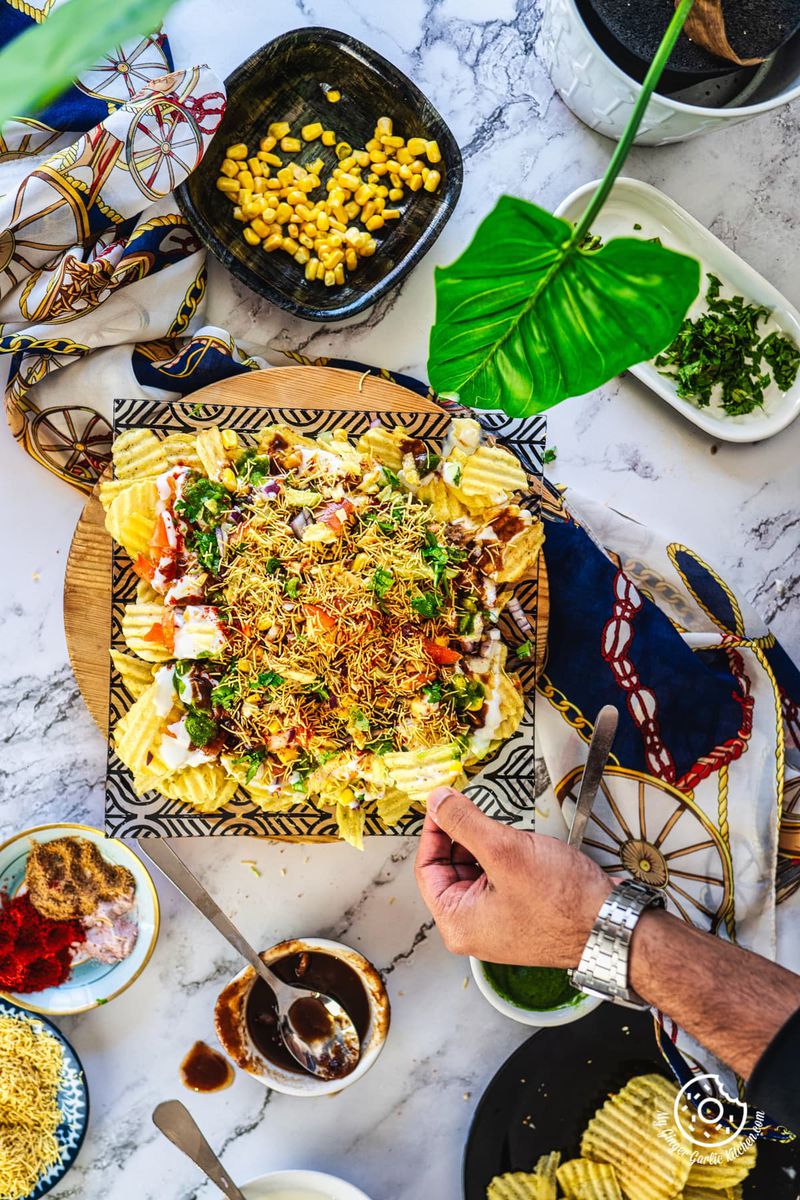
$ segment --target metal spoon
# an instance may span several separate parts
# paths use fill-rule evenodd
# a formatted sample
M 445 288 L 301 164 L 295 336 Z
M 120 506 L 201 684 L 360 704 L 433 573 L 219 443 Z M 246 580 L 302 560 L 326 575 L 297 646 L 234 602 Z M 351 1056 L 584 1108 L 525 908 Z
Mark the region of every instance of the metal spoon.
M 153 1112 L 152 1119 L 157 1128 L 195 1163 L 211 1182 L 215 1184 L 228 1200 L 245 1200 L 243 1194 L 230 1177 L 217 1156 L 210 1146 L 188 1110 L 180 1101 L 171 1100 L 159 1104 Z
M 325 1080 L 343 1078 L 354 1070 L 360 1058 L 360 1038 L 350 1017 L 343 1007 L 331 997 L 312 989 L 286 983 L 270 970 L 164 838 L 138 838 L 138 847 L 219 931 L 267 984 L 274 993 L 278 1009 L 279 1028 L 286 1047 L 302 1067 L 310 1073 Z

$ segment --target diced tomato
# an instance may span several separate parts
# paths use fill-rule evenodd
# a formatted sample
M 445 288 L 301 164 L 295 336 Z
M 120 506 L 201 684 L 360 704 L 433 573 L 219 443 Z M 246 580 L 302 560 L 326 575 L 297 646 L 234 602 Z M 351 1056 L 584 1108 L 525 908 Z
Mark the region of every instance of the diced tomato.
M 133 563 L 133 568 L 136 574 L 143 580 L 149 582 L 153 580 L 156 570 L 156 564 L 150 559 L 143 554 L 139 554 Z
M 150 630 L 145 634 L 143 636 L 143 640 L 160 644 L 163 644 L 164 640 L 163 626 L 160 621 L 152 626 Z
M 423 648 L 435 664 L 440 665 L 452 665 L 459 661 L 462 656 L 459 651 L 428 638 L 423 638 Z
M 150 548 L 161 553 L 172 549 L 163 512 L 157 516 L 153 533 L 150 540 Z
M 329 630 L 336 627 L 336 619 L 322 608 L 314 604 L 305 604 L 303 609 L 306 616 L 319 622 L 322 627 Z
M 355 510 L 353 503 L 348 498 L 344 498 L 340 501 L 334 501 L 324 506 L 316 515 L 316 520 L 327 525 L 338 537 L 344 533 L 344 524 L 340 513 L 344 513 L 349 520 Z
M 175 623 L 174 610 L 171 608 L 165 608 L 162 619 L 163 642 L 165 647 L 169 653 L 173 653 L 175 646 Z

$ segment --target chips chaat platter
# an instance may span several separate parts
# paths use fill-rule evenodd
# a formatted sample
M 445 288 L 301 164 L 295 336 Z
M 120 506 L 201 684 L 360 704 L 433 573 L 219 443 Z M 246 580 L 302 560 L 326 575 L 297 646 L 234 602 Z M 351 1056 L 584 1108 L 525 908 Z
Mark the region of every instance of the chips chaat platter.
M 255 429 L 242 429 L 233 406 L 198 430 L 181 426 L 180 406 L 173 406 L 173 429 L 117 418 L 113 478 L 100 485 L 100 497 L 115 546 L 115 623 L 109 787 L 112 816 L 122 797 L 139 833 L 146 804 L 154 832 L 171 835 L 176 816 L 190 819 L 180 832 L 222 832 L 224 827 L 194 824 L 193 817 L 233 816 L 236 832 L 276 832 L 272 819 L 285 814 L 291 834 L 293 814 L 314 812 L 326 831 L 360 847 L 364 833 L 409 826 L 436 785 L 462 784 L 519 732 L 526 719 L 522 674 L 533 649 L 525 630 L 530 613 L 504 637 L 516 588 L 535 577 L 543 533 L 525 464 L 470 418 L 418 413 L 375 421 L 366 414 L 321 412 L 312 433 L 287 420 L 285 413 L 262 413 Z

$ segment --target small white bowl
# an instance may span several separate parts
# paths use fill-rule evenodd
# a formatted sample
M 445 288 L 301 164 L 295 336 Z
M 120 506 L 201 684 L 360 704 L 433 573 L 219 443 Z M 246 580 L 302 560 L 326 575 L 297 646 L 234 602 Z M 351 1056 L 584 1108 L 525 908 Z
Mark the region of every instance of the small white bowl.
M 241 1189 L 247 1200 L 268 1200 L 272 1197 L 296 1193 L 305 1200 L 305 1195 L 323 1200 L 371 1200 L 361 1190 L 343 1180 L 320 1172 L 303 1170 L 288 1170 L 268 1174 L 246 1183 Z
M 537 1027 L 552 1027 L 568 1024 L 580 1019 L 596 1009 L 603 1002 L 601 998 L 585 995 L 581 1000 L 555 1008 L 546 1010 L 532 1010 L 515 1005 L 498 994 L 487 979 L 482 961 L 470 956 L 470 963 L 473 977 L 482 995 L 497 1011 L 509 1018 L 525 1025 Z
M 325 939 L 311 937 L 284 941 L 263 952 L 261 957 L 267 965 L 281 958 L 304 951 L 319 951 L 344 960 L 358 974 L 369 1000 L 370 1018 L 357 1067 L 345 1078 L 327 1081 L 307 1074 L 289 1071 L 267 1060 L 254 1045 L 247 1029 L 245 1017 L 247 1000 L 255 979 L 255 972 L 248 966 L 233 978 L 218 998 L 215 1009 L 215 1027 L 221 1045 L 236 1064 L 270 1089 L 289 1095 L 313 1097 L 336 1093 L 356 1082 L 373 1065 L 384 1045 L 390 1024 L 390 1006 L 386 989 L 375 967 L 359 953 L 343 944 Z M 344 1200 L 351 1200 L 351 1192 L 342 1193 Z M 352 1200 L 357 1200 L 362 1195 L 353 1190 Z

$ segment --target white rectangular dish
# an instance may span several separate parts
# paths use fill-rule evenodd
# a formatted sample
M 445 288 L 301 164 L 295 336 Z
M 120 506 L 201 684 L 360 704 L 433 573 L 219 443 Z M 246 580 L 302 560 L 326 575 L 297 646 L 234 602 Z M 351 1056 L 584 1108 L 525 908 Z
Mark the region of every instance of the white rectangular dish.
M 747 300 L 770 309 L 773 315 L 759 330 L 765 335 L 776 330 L 787 335 L 800 345 L 800 312 L 771 284 L 671 198 L 651 185 L 623 177 L 617 181 L 607 202 L 593 225 L 592 232 L 607 241 L 615 237 L 659 238 L 665 246 L 699 259 L 703 273 L 700 294 L 686 316 L 695 319 L 704 311 L 709 271 L 723 282 L 723 295 L 740 294 Z M 687 418 L 714 438 L 741 443 L 761 441 L 781 431 L 800 414 L 800 375 L 788 392 L 781 391 L 772 379 L 765 391 L 764 407 L 746 415 L 728 416 L 717 402 L 704 409 L 680 397 L 671 378 L 660 373 L 650 361 L 630 367 L 631 373 Z M 599 182 L 594 180 L 573 192 L 556 208 L 556 215 L 574 223 L 580 218 Z

